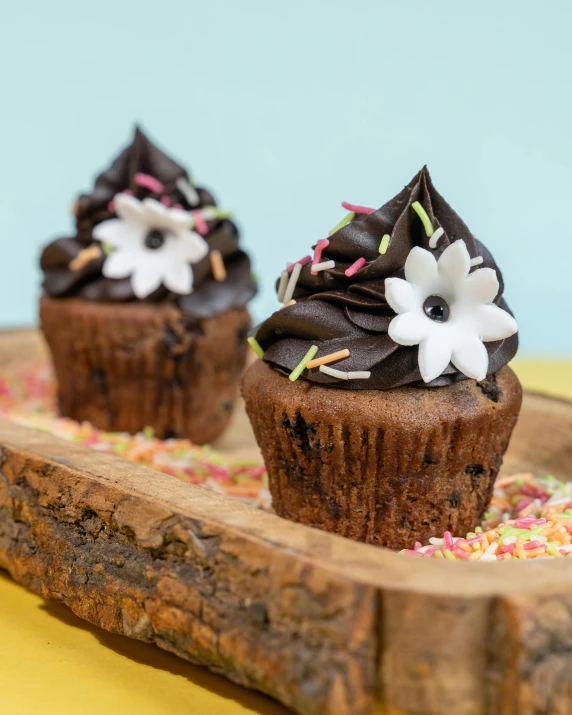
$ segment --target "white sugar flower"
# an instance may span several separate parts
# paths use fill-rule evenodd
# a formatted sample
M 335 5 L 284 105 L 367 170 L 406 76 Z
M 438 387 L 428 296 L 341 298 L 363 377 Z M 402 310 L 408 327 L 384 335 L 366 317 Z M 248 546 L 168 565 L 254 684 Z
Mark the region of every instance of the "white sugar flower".
M 417 247 L 411 249 L 405 264 L 405 279 L 389 278 L 385 280 L 385 293 L 388 304 L 398 315 L 391 321 L 388 332 L 394 342 L 408 346 L 419 345 L 418 363 L 422 378 L 427 383 L 439 377 L 451 362 L 462 373 L 479 381 L 485 379 L 488 368 L 488 353 L 483 343 L 505 339 L 518 331 L 517 323 L 509 313 L 492 303 L 500 288 L 496 273 L 492 268 L 482 268 L 470 273 L 471 261 L 465 242 L 458 240 L 446 248 L 437 262 L 430 251 Z
M 208 254 L 208 243 L 198 234 L 190 229 L 195 224 L 192 214 L 182 210 L 166 207 L 158 201 L 148 198 L 141 201 L 126 194 L 119 194 L 114 197 L 115 210 L 118 217 L 98 224 L 93 231 L 94 238 L 109 245 L 114 249 L 103 264 L 103 275 L 108 278 L 131 278 L 132 290 L 137 298 L 144 299 L 161 285 L 178 294 L 190 294 L 193 287 L 193 273 L 189 264 L 199 262 Z

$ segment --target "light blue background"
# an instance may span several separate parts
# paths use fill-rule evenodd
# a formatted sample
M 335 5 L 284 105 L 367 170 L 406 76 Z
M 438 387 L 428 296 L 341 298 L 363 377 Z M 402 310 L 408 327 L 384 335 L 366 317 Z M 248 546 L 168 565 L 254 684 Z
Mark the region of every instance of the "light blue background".
M 253 308 L 258 320 L 277 307 L 272 284 L 287 260 L 299 258 L 343 216 L 342 200 L 378 207 L 393 195 L 427 162 L 437 187 L 494 254 L 506 277 L 508 299 L 520 322 L 523 353 L 572 355 L 569 309 L 572 297 L 572 140 L 572 3 L 568 1 L 483 0 L 287 1 L 255 0 L 151 1 L 3 0 L 0 9 L 0 326 L 34 323 L 40 276 L 36 266 L 41 243 L 72 228 L 69 205 L 128 140 L 136 119 L 160 145 L 189 166 L 198 180 L 213 188 L 222 206 L 236 210 L 246 246 L 253 253 L 263 289 Z

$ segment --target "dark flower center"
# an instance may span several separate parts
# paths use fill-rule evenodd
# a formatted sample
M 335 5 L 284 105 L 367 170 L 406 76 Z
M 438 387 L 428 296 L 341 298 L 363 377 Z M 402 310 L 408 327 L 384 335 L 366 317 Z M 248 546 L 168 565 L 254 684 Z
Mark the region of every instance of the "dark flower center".
M 164 235 L 160 230 L 154 229 L 148 233 L 146 237 L 144 242 L 146 247 L 153 250 L 159 249 L 164 243 L 165 239 Z
M 448 320 L 450 313 L 450 308 L 446 300 L 440 296 L 436 295 L 430 295 L 425 301 L 423 305 L 424 312 L 428 317 L 436 322 L 444 322 Z

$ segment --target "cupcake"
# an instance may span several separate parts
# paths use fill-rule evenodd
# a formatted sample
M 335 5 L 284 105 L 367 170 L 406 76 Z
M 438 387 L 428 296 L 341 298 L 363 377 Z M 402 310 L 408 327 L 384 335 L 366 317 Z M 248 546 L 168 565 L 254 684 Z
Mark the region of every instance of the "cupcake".
M 246 356 L 245 339 L 251 324 L 246 305 L 256 292 L 248 257 L 239 247 L 238 231 L 228 212 L 219 209 L 210 191 L 195 185 L 186 170 L 153 145 L 139 128 L 132 142 L 96 180 L 93 192 L 81 195 L 73 207 L 76 226 L 75 236 L 54 239 L 42 252 L 43 292 L 40 304 L 40 326 L 50 349 L 58 385 L 58 401 L 61 414 L 79 421 L 88 421 L 101 430 L 137 432 L 148 426 L 159 438 L 185 437 L 200 445 L 218 438 L 229 422 Z
M 493 486 L 520 409 L 522 394 L 519 382 L 507 364 L 518 348 L 517 325 L 503 297 L 503 279 L 494 259 L 434 187 L 426 167 L 395 197 L 377 210 L 343 203 L 349 214 L 326 238 L 318 241 L 312 253 L 283 271 L 277 289 L 284 306 L 259 326 L 249 341 L 261 358 L 247 370 L 242 384 L 246 407 L 267 466 L 274 508 L 280 516 L 361 541 L 399 549 L 448 531 L 463 534 L 479 523 L 491 499 Z

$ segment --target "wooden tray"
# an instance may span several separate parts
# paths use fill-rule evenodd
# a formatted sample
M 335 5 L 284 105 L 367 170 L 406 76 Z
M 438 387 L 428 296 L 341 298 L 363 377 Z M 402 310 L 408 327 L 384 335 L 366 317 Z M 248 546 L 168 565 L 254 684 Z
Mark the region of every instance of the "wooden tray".
M 368 715 L 373 712 L 456 715 L 568 713 L 572 707 L 572 560 L 523 563 L 470 563 L 412 559 L 297 525 L 143 467 L 5 421 L 0 423 L 0 566 L 32 591 L 67 604 L 77 615 L 105 629 L 150 642 L 195 663 L 202 664 L 243 685 L 263 691 L 303 715 Z M 528 393 L 505 463 L 506 471 L 525 470 L 565 478 L 572 473 L 572 404 Z M 28 359 L 43 349 L 35 332 L 7 333 L 0 337 L 0 362 L 16 358 Z M 257 451 L 243 413 L 239 414 L 220 449 L 250 454 Z

